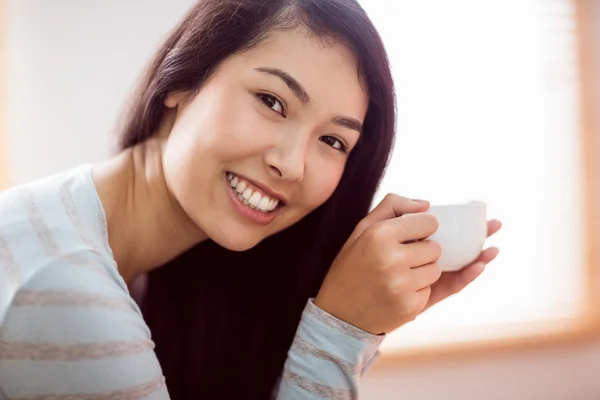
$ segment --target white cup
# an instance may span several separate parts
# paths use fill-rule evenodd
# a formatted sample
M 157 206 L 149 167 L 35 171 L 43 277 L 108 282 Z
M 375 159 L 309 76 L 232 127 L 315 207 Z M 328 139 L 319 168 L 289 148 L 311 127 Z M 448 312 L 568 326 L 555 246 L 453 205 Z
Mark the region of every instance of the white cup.
M 467 202 L 469 203 L 442 205 L 432 205 L 427 212 L 436 216 L 439 223 L 439 229 L 427 239 L 438 242 L 441 248 L 441 255 L 438 261 L 438 265 L 442 271 L 454 271 L 459 270 L 476 260 L 480 254 L 487 236 L 487 227 L 486 204 L 479 201 Z

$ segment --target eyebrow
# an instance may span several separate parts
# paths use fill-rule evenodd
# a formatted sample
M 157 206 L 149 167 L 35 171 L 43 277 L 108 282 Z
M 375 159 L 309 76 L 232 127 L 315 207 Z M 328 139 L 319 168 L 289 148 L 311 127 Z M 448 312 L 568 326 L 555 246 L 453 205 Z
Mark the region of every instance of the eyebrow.
M 282 70 L 274 68 L 259 67 L 254 69 L 260 72 L 265 73 L 279 77 L 289 88 L 300 101 L 304 105 L 310 102 L 310 98 L 306 91 L 300 83 L 294 78 L 286 72 Z
M 281 79 L 301 102 L 304 106 L 310 102 L 310 97 L 302 85 L 294 78 L 289 74 L 281 69 L 264 67 L 258 67 L 253 70 L 275 76 Z M 362 124 L 358 120 L 354 118 L 340 116 L 332 118 L 331 122 L 341 127 L 354 130 L 360 133 L 362 132 Z
M 332 118 L 331 122 L 339 126 L 350 129 L 358 131 L 360 134 L 362 131 L 362 124 L 357 120 L 353 118 L 345 117 L 336 117 Z

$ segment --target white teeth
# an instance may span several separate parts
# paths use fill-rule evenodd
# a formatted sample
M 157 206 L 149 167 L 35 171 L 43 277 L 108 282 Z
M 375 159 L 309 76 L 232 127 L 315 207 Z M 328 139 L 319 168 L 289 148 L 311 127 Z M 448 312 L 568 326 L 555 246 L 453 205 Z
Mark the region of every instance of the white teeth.
M 241 194 L 242 193 L 244 192 L 247 186 L 247 183 L 244 181 L 240 181 L 235 188 L 237 192 Z
M 229 172 L 227 176 L 229 183 L 232 188 L 237 194 L 238 199 L 246 205 L 259 211 L 266 212 L 272 211 L 279 205 L 279 200 L 275 200 L 263 195 L 258 191 L 254 191 L 248 184 L 248 183 Z
M 257 206 L 257 207 L 263 211 L 269 211 L 268 207 L 271 201 L 268 197 L 262 197 L 260 201 Z
M 262 196 L 258 192 L 254 192 L 249 200 L 249 202 L 251 205 L 256 207 L 259 203 L 261 200 Z

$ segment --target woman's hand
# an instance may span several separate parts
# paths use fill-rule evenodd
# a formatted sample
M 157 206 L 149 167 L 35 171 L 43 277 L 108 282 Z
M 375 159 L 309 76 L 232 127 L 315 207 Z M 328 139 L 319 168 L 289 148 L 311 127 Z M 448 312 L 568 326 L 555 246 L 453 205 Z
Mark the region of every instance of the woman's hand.
M 440 255 L 440 248 L 437 243 L 424 239 L 432 235 L 438 229 L 438 222 L 435 216 L 423 212 L 429 208 L 429 203 L 425 201 L 416 201 L 395 195 L 389 195 L 359 223 L 334 262 L 315 300 L 316 305 L 330 314 L 358 328 L 374 334 L 387 333 L 412 320 L 424 309 L 429 300 L 432 285 L 440 278 L 441 274 L 436 262 Z
M 425 239 L 435 233 L 439 224 L 433 215 L 424 213 L 429 207 L 428 201 L 412 200 L 396 195 L 388 195 L 373 211 L 360 222 L 334 262 L 315 300 L 316 305 L 330 314 L 358 328 L 374 334 L 387 333 L 415 319 L 417 315 L 434 304 L 461 290 L 481 273 L 484 265 L 497 256 L 497 249 L 489 249 L 483 252 L 478 260 L 461 271 L 441 273 L 436 263 L 440 255 L 439 244 Z M 499 221 L 489 221 L 488 234 L 494 234 L 500 227 Z

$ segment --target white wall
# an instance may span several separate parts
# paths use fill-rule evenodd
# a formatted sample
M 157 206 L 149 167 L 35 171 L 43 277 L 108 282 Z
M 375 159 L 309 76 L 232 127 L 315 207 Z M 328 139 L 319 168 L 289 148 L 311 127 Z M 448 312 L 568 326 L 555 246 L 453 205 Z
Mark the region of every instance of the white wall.
M 6 0 L 8 8 L 8 127 L 10 150 L 9 177 L 13 183 L 19 183 L 79 164 L 103 159 L 109 154 L 108 135 L 116 121 L 117 114 L 142 66 L 160 39 L 172 26 L 193 0 L 165 0 L 159 1 L 129 0 L 80 1 L 74 0 Z M 399 399 L 472 400 L 487 399 L 536 400 L 575 400 L 600 399 L 600 339 L 598 343 L 572 348 L 503 355 L 492 359 L 427 364 L 384 370 L 372 370 L 363 382 L 363 398 L 369 400 Z M 596 20 L 600 21 L 600 6 Z
M 117 122 L 118 113 L 140 72 L 160 40 L 172 27 L 193 1 L 189 0 L 166 1 L 120 0 L 87 1 L 69 0 L 5 0 L 7 9 L 8 35 L 7 51 L 8 93 L 7 127 L 9 146 L 9 183 L 19 183 L 76 165 L 101 160 L 109 154 L 109 134 Z

